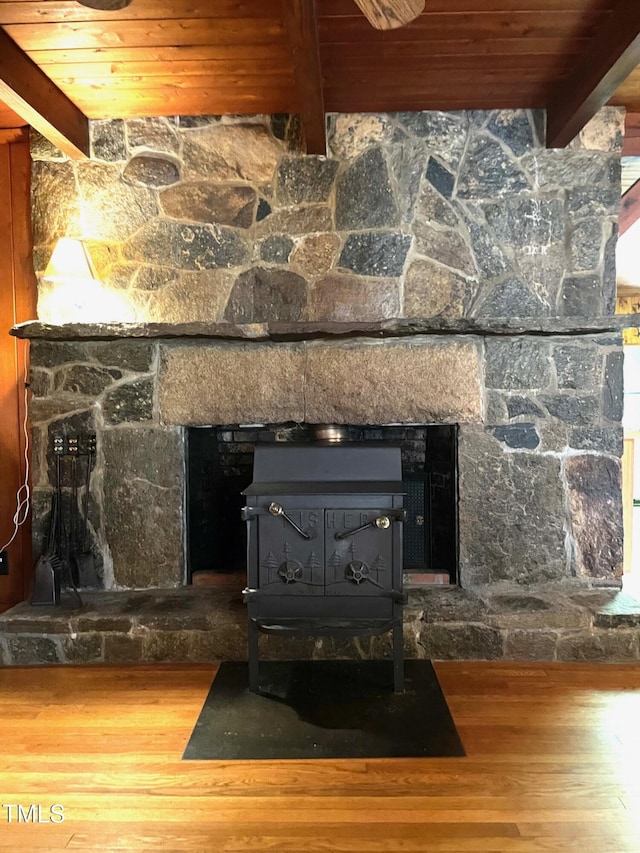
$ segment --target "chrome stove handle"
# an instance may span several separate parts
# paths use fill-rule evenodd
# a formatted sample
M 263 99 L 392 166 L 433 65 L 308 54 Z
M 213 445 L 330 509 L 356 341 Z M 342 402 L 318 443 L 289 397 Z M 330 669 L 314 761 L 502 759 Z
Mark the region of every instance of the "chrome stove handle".
M 272 502 L 268 508 L 269 513 L 275 516 L 279 516 L 286 520 L 305 540 L 310 540 L 311 536 L 299 527 L 286 513 L 282 506 L 278 503 Z

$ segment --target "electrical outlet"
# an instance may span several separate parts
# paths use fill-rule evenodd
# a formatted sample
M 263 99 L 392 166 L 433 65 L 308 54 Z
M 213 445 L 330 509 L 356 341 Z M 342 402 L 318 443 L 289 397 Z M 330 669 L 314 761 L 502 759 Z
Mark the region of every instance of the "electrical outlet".
M 8 552 L 5 550 L 0 551 L 0 575 L 9 575 L 8 556 Z

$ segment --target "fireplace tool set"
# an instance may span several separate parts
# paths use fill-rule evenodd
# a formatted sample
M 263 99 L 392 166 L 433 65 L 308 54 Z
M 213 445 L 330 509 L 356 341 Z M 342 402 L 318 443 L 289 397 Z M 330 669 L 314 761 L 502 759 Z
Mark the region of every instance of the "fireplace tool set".
M 313 444 L 263 444 L 255 447 L 253 482 L 242 494 L 248 499 L 242 513 L 247 525 L 247 588 L 242 592 L 248 611 L 248 644 L 249 690 L 259 692 L 258 634 L 289 636 L 340 636 L 373 635 L 392 631 L 393 691 L 403 692 L 403 649 L 402 528 L 405 517 L 400 447 L 381 442 L 343 443 L 340 428 L 322 428 L 323 440 Z
M 34 605 L 61 604 L 61 589 L 70 588 L 80 607 L 83 603 L 77 587 L 89 587 L 99 585 L 93 555 L 88 545 L 89 486 L 96 452 L 96 437 L 94 433 L 83 436 L 71 436 L 55 435 L 52 441 L 52 448 L 55 461 L 55 490 L 52 497 L 47 548 L 36 564 L 30 603 Z M 81 484 L 84 488 L 81 509 L 78 498 Z M 65 493 L 63 482 L 70 482 L 70 489 Z

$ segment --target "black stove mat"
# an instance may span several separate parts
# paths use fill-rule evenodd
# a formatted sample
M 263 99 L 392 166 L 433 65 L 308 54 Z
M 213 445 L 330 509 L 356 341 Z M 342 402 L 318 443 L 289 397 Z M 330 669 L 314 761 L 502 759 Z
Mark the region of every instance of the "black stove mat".
M 390 661 L 293 661 L 260 663 L 260 696 L 248 691 L 247 663 L 222 662 L 183 755 L 186 760 L 249 760 L 430 757 L 464 756 L 465 752 L 430 661 L 405 660 L 405 693 L 392 693 L 392 665 Z

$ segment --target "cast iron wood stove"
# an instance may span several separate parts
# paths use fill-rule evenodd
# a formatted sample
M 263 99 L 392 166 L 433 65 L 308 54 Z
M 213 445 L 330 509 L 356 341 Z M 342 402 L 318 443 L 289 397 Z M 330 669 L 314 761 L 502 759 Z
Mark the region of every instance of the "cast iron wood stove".
M 247 498 L 243 513 L 248 532 L 247 586 L 243 594 L 248 610 L 248 640 L 249 690 L 257 693 L 259 686 L 258 632 L 274 635 L 372 635 L 392 631 L 394 692 L 403 691 L 403 646 L 402 523 L 405 518 L 400 447 L 383 443 L 320 444 L 273 444 L 256 446 L 252 484 L 242 493 Z

